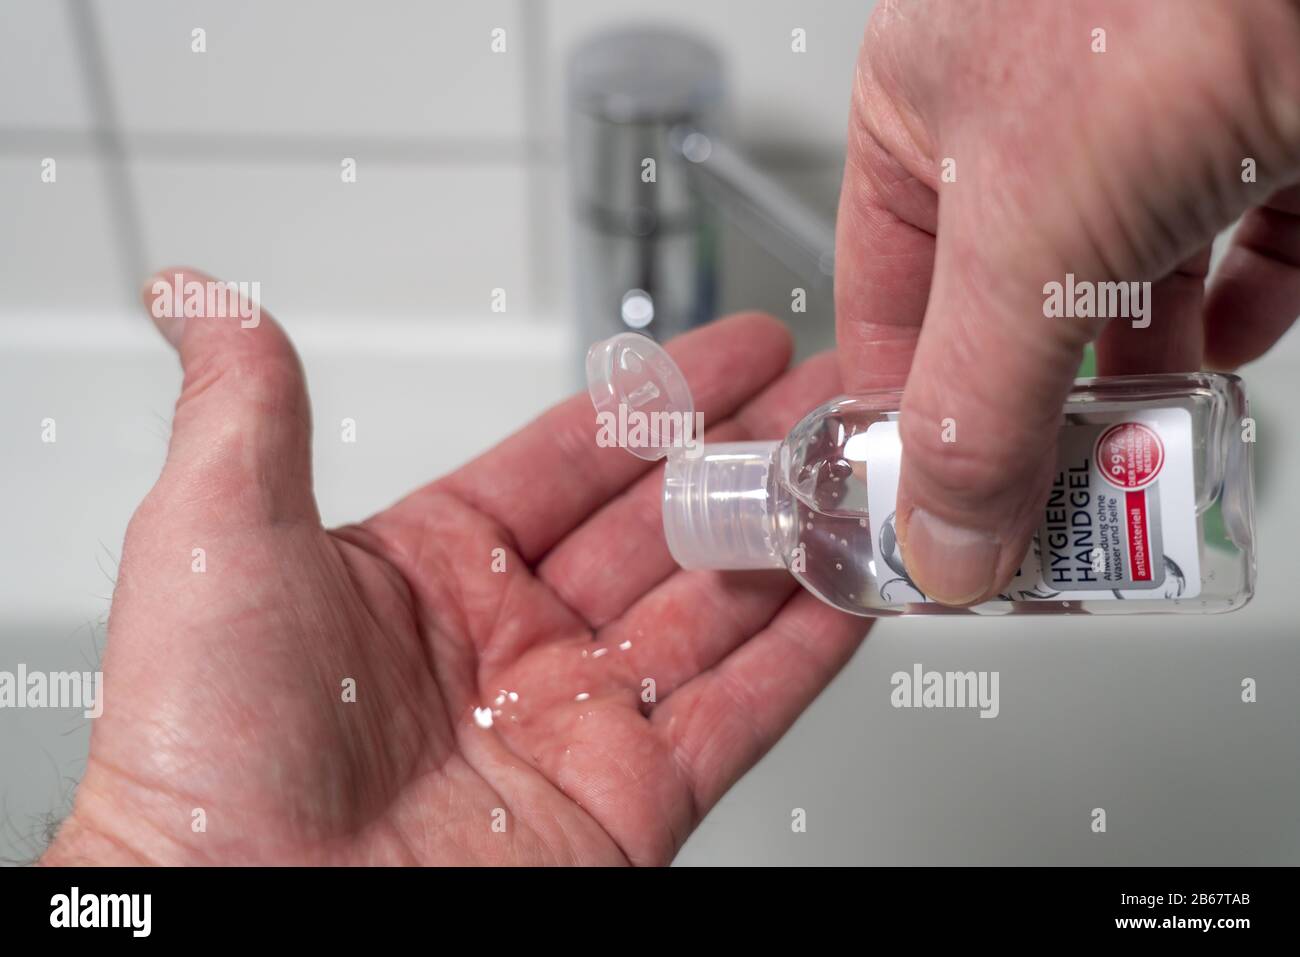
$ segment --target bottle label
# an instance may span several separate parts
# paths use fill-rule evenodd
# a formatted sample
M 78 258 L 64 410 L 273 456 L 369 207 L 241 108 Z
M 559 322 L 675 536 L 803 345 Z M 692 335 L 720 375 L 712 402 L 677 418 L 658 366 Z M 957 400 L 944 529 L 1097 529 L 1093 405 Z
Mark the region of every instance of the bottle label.
M 1191 415 L 1185 408 L 1123 409 L 1100 407 L 1070 414 L 1061 432 L 1058 462 L 1042 517 L 1028 554 L 998 601 L 1059 601 L 1193 598 L 1200 592 L 1199 541 L 1195 497 Z M 901 449 L 897 421 L 881 421 L 868 427 L 865 446 L 869 516 L 877 560 L 876 577 L 881 599 L 892 605 L 927 601 L 903 566 L 895 531 L 895 512 Z

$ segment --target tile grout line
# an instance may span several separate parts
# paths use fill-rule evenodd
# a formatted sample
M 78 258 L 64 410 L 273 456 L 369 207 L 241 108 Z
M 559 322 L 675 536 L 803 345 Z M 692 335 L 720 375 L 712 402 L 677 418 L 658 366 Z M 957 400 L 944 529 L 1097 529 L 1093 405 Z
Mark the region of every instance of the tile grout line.
M 81 76 L 96 125 L 92 134 L 96 149 L 102 160 L 111 218 L 118 236 L 119 264 L 124 272 L 126 301 L 134 300 L 136 291 L 145 279 L 145 246 L 136 192 L 127 167 L 125 152 L 122 146 L 118 118 L 94 12 L 84 0 L 67 0 L 67 7 L 82 65 Z
M 357 138 L 299 134 L 168 132 L 156 131 L 123 132 L 117 139 L 124 155 L 131 159 L 160 160 L 210 160 L 215 163 L 333 159 L 355 145 Z M 562 150 L 546 139 L 453 137 L 426 139 L 386 136 L 372 137 L 366 134 L 367 157 L 386 163 L 424 164 L 428 166 L 495 163 L 501 165 L 556 164 L 564 161 Z M 747 155 L 769 170 L 817 170 L 844 166 L 844 146 L 829 144 L 816 148 L 769 141 L 742 143 Z M 0 127 L 0 155 L 25 154 L 50 144 L 67 151 L 101 155 L 101 145 L 95 131 L 22 126 Z
M 548 10 L 546 0 L 517 0 L 524 39 L 521 75 L 524 128 L 528 221 L 528 280 L 531 294 L 538 298 L 534 311 L 544 312 L 558 305 L 554 282 L 556 262 L 548 237 L 553 231 L 547 228 L 548 210 L 544 178 L 555 173 L 547 173 L 549 148 L 540 126 L 547 101 L 544 93 L 547 84 L 546 53 Z
M 316 161 L 333 158 L 355 146 L 355 137 L 253 134 L 143 131 L 118 135 L 118 145 L 123 155 L 129 159 L 210 161 L 220 163 Z M 547 144 L 509 138 L 468 138 L 422 139 L 393 137 L 368 138 L 367 157 L 391 164 L 440 165 L 471 164 L 519 165 L 550 160 Z M 52 143 L 64 149 L 99 155 L 104 147 L 96 131 L 88 132 L 30 127 L 0 128 L 0 154 L 27 152 Z

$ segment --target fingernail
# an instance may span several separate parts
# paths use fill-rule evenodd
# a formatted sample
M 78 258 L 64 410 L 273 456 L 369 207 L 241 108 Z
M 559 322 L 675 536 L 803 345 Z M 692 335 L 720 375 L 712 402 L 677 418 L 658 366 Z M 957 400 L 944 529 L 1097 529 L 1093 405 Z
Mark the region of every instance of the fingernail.
M 997 572 L 1000 544 L 989 533 L 955 525 L 921 508 L 915 508 L 911 514 L 901 543 L 903 560 L 911 577 L 930 598 L 943 604 L 965 605 L 981 600 L 992 587 Z
M 178 290 L 182 288 L 180 275 L 174 277 L 161 273 L 153 276 L 146 282 L 143 292 L 143 300 L 157 329 L 174 348 L 178 348 L 184 325 L 184 315 L 183 308 L 178 308 L 180 297 Z

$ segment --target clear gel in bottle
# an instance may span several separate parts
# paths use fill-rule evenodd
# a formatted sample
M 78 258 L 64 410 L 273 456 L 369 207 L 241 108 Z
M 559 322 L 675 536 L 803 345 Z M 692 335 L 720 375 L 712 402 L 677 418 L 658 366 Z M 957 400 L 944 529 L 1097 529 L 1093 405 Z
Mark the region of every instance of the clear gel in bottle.
M 639 334 L 625 333 L 592 347 L 586 363 L 591 394 L 598 412 L 619 436 L 655 440 L 619 442 L 644 459 L 665 458 L 663 526 L 672 557 L 685 568 L 722 569 L 785 568 L 813 593 L 837 608 L 859 615 L 1216 613 L 1239 609 L 1253 594 L 1255 567 L 1253 500 L 1247 401 L 1240 378 L 1204 373 L 1078 380 L 1063 409 L 1058 467 L 1038 530 L 1017 574 L 998 599 L 967 608 L 952 608 L 929 600 L 910 578 L 899 553 L 893 521 L 900 452 L 897 423 L 900 391 L 839 397 L 810 412 L 783 441 L 698 445 L 691 394 L 680 370 L 659 345 Z

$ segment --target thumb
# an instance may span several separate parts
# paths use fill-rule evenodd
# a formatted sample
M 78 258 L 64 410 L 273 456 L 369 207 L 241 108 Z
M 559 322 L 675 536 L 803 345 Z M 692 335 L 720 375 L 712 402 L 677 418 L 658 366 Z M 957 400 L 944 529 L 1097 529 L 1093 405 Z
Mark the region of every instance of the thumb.
M 227 284 L 191 269 L 164 269 L 145 284 L 144 304 L 158 329 L 179 354 L 184 376 L 175 412 L 167 460 L 157 488 L 173 491 L 189 504 L 210 508 L 226 521 L 319 521 L 311 484 L 310 410 L 301 363 L 286 334 L 270 316 L 262 313 L 256 300 L 260 284 Z
M 940 225 L 929 303 L 904 392 L 899 424 L 903 448 L 897 509 L 899 540 L 907 570 L 919 587 L 934 600 L 953 605 L 975 604 L 996 595 L 1011 579 L 1025 555 L 1041 514 L 1055 460 L 1063 405 L 1087 341 L 1099 330 L 1095 321 L 1045 318 L 1040 273 L 1019 251 L 1002 255 L 979 230 L 962 230 L 960 221 Z

